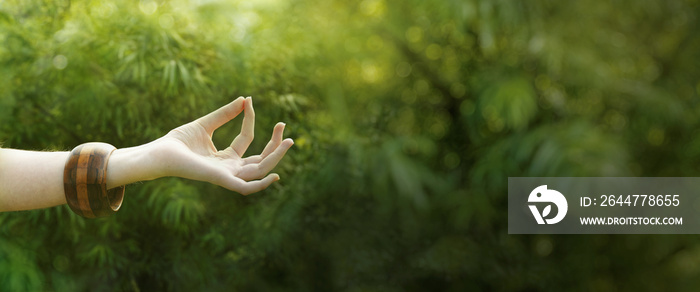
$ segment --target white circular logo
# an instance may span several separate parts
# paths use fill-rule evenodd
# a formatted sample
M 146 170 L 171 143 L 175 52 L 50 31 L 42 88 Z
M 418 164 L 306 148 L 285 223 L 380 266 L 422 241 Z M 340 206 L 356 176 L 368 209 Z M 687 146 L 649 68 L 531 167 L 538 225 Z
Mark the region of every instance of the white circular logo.
M 547 185 L 542 185 L 535 188 L 530 194 L 528 198 L 528 203 L 552 203 L 557 206 L 557 214 L 553 218 L 543 219 L 548 216 L 551 211 L 551 204 L 545 207 L 540 214 L 540 212 L 535 204 L 530 204 L 529 207 L 538 224 L 555 224 L 561 221 L 565 216 L 568 209 L 568 205 L 566 199 L 560 192 L 551 189 L 547 189 Z

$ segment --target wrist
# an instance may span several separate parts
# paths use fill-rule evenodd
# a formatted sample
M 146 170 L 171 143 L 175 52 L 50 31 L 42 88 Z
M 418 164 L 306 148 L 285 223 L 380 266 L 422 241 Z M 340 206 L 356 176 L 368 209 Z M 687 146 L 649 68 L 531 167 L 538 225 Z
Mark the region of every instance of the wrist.
M 107 187 L 108 189 L 140 181 L 152 180 L 164 176 L 159 165 L 152 154 L 154 150 L 153 143 L 149 143 L 133 147 L 116 149 L 112 154 L 108 162 L 107 169 Z

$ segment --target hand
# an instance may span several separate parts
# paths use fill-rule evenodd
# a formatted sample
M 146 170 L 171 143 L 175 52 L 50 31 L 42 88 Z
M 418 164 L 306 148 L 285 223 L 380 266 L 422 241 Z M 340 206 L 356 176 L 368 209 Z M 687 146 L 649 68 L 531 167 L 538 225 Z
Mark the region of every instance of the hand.
M 243 158 L 245 152 L 254 138 L 254 122 L 255 116 L 251 97 L 239 98 L 207 115 L 173 130 L 163 137 L 155 141 L 158 149 L 158 156 L 162 162 L 164 175 L 180 177 L 209 182 L 246 195 L 263 190 L 279 179 L 279 175 L 274 173 L 264 176 L 274 168 L 293 144 L 292 139 L 283 139 L 284 123 L 278 123 L 274 128 L 271 139 L 260 155 L 255 155 Z M 234 118 L 244 110 L 244 117 L 241 132 L 226 149 L 217 151 L 211 139 L 214 131 L 218 128 Z

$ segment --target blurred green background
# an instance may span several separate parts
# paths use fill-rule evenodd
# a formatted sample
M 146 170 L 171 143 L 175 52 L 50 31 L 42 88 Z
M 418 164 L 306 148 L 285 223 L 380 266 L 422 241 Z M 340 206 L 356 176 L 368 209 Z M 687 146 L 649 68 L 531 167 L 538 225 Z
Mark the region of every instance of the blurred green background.
M 656 290 L 697 291 L 700 287 L 700 237 L 693 235 L 507 235 L 506 197 L 508 176 L 700 176 L 700 3 L 693 1 L 537 1 L 417 0 L 103 1 L 75 0 L 34 1 L 0 0 L 0 139 L 4 147 L 40 150 L 67 150 L 86 141 L 104 141 L 121 148 L 145 143 L 242 95 L 254 95 L 257 115 L 256 138 L 248 153 L 261 152 L 277 120 L 287 122 L 287 134 L 297 142 L 276 170 L 283 179 L 265 191 L 246 197 L 206 183 L 169 178 L 128 186 L 122 211 L 106 219 L 84 220 L 65 207 L 0 214 L 0 291 L 323 291 L 623 291 Z M 215 144 L 225 148 L 240 128 L 240 118 L 216 132 Z

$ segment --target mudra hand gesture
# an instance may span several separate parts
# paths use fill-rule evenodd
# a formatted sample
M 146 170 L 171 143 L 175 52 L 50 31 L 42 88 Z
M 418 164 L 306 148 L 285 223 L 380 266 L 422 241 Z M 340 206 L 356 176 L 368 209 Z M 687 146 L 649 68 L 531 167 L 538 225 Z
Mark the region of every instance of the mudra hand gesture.
M 75 212 L 85 217 L 102 216 L 118 211 L 124 195 L 123 186 L 137 181 L 150 180 L 166 176 L 174 176 L 209 182 L 246 195 L 262 190 L 280 178 L 277 174 L 266 174 L 274 168 L 293 144 L 291 139 L 283 139 L 284 123 L 275 125 L 271 139 L 261 154 L 243 157 L 254 137 L 254 123 L 255 115 L 251 98 L 240 97 L 232 102 L 194 121 L 177 128 L 157 140 L 139 146 L 117 149 L 106 143 L 88 143 L 77 146 L 72 152 L 40 152 L 9 149 L 0 149 L 0 211 L 26 210 L 49 207 L 68 203 Z M 225 150 L 216 150 L 211 138 L 215 130 L 240 114 L 244 114 L 241 132 Z
M 261 154 L 243 158 L 246 151 L 254 137 L 255 114 L 251 97 L 240 97 L 234 101 L 201 118 L 172 130 L 168 134 L 154 142 L 161 148 L 165 156 L 164 167 L 165 175 L 182 177 L 195 180 L 206 181 L 245 195 L 265 189 L 273 182 L 279 180 L 279 175 L 274 173 L 267 175 L 277 164 L 293 144 L 292 139 L 283 139 L 284 123 L 279 123 L 275 125 L 271 139 Z M 233 140 L 230 146 L 222 150 L 217 150 L 212 141 L 212 135 L 216 129 L 238 116 L 241 112 L 245 113 L 240 134 Z

